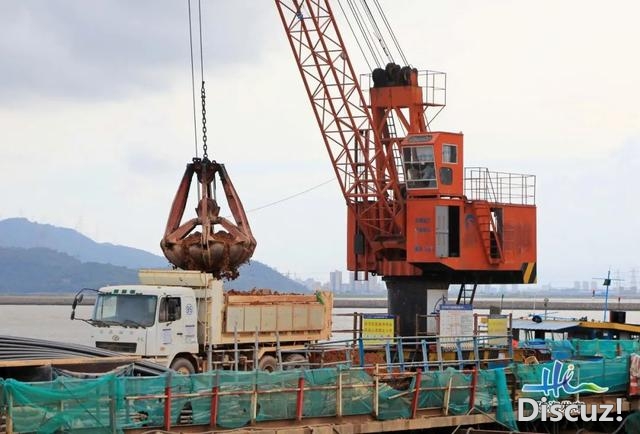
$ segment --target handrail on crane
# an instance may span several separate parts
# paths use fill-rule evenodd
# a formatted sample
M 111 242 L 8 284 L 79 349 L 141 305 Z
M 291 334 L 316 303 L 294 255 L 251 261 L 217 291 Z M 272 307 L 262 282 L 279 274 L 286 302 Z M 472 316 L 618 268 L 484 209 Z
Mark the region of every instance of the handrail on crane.
M 481 200 L 495 203 L 521 205 L 535 205 L 535 197 L 536 179 L 535 175 L 521 174 L 506 172 L 489 171 L 487 167 L 465 167 L 465 196 L 470 200 Z

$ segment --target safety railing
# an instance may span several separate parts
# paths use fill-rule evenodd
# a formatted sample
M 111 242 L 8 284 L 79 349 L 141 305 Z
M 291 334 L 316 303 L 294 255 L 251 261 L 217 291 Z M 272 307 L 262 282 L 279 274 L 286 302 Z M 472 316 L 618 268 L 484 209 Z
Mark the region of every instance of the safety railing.
M 464 369 L 469 367 L 482 368 L 504 366 L 513 361 L 513 348 L 511 334 L 503 334 L 456 336 L 429 336 L 374 338 L 356 338 L 309 345 L 306 350 L 310 368 L 318 368 L 338 366 L 347 367 L 360 367 L 370 372 L 374 369 L 389 372 L 404 372 L 420 369 L 427 371 L 437 370 L 442 371 L 448 368 Z
M 372 372 L 359 368 L 319 370 L 301 370 L 269 374 L 255 372 L 235 373 L 220 370 L 188 377 L 172 374 L 157 378 L 126 378 L 110 377 L 88 381 L 81 391 L 75 390 L 72 382 L 69 389 L 52 387 L 53 383 L 11 384 L 4 390 L 5 404 L 1 410 L 7 421 L 6 432 L 10 434 L 43 430 L 47 432 L 70 431 L 77 429 L 117 432 L 125 429 L 162 427 L 166 432 L 177 426 L 206 425 L 212 428 L 234 428 L 274 420 L 302 420 L 308 418 L 370 415 L 376 420 L 417 418 L 420 410 L 441 410 L 440 415 L 467 414 L 477 407 L 483 412 L 495 411 L 497 401 L 511 405 L 508 389 L 496 391 L 494 378 L 505 375 L 503 371 L 451 370 L 444 372 L 414 371 L 388 372 L 386 368 L 376 366 Z M 489 397 L 480 403 L 476 398 L 481 391 Z
M 399 363 L 368 366 L 297 370 L 266 373 L 257 371 L 241 372 L 221 370 L 188 376 L 169 374 L 158 377 L 120 377 L 110 374 L 100 378 L 83 380 L 63 378 L 50 382 L 25 383 L 14 380 L 0 380 L 0 417 L 8 434 L 32 432 L 52 432 L 82 430 L 89 432 L 119 432 L 125 429 L 143 428 L 147 430 L 160 427 L 168 431 L 175 426 L 198 425 L 228 429 L 257 424 L 264 421 L 305 420 L 363 415 L 370 415 L 374 420 L 413 419 L 428 414 L 430 418 L 451 415 L 463 416 L 474 412 L 491 415 L 493 419 L 513 430 L 514 417 L 512 397 L 526 383 L 543 378 L 543 372 L 549 365 L 511 364 L 509 370 L 514 377 L 508 383 L 505 369 L 434 369 L 406 362 L 404 371 Z M 609 387 L 609 395 L 625 393 L 630 386 L 630 354 L 638 349 L 638 341 L 615 341 L 573 341 L 574 348 L 583 348 L 586 354 L 604 350 L 611 353 L 610 358 L 596 357 L 572 360 L 578 382 L 589 382 Z
M 503 172 L 492 172 L 483 167 L 467 167 L 465 170 L 465 180 L 464 193 L 467 198 L 471 200 L 480 200 L 495 203 L 525 205 L 535 205 L 536 179 L 534 175 L 519 174 Z
M 447 77 L 445 72 L 428 70 L 418 70 L 418 85 L 421 89 L 423 102 L 426 107 L 425 114 L 427 118 L 427 124 L 431 123 L 444 108 L 446 104 Z M 361 74 L 359 82 L 364 95 L 365 95 L 365 100 L 369 100 L 370 89 L 374 87 L 372 73 Z

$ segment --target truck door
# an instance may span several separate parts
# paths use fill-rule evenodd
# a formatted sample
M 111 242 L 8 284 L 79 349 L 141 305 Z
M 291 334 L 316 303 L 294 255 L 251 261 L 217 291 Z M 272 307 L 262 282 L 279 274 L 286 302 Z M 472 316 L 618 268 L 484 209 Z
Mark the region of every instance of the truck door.
M 158 315 L 157 340 L 161 355 L 171 355 L 183 352 L 196 353 L 198 349 L 197 342 L 196 315 L 195 298 L 187 296 L 166 296 L 160 297 Z

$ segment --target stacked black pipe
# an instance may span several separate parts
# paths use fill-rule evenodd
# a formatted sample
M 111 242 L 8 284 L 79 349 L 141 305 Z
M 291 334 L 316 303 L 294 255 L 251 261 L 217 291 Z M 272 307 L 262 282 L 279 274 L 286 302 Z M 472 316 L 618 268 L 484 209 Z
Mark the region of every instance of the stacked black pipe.
M 115 352 L 82 345 L 27 338 L 0 335 L 0 361 L 23 360 L 64 359 L 79 357 L 97 358 L 106 357 L 115 357 L 122 356 L 122 354 Z M 134 361 L 133 375 L 150 376 L 160 375 L 168 370 L 168 369 L 160 365 L 147 361 Z

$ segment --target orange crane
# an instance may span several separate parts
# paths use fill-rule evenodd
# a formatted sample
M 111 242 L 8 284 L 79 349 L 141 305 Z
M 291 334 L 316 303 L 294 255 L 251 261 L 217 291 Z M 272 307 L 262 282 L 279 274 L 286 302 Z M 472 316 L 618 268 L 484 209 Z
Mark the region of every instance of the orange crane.
M 463 163 L 463 135 L 459 133 L 432 131 L 427 113 L 429 109 L 439 112 L 446 103 L 446 75 L 391 63 L 372 71 L 364 87 L 358 79 L 328 0 L 274 0 L 347 206 L 347 268 L 361 278 L 371 273 L 382 276 L 387 285 L 389 312 L 401 317 L 400 334 L 415 335 L 419 330 L 422 316 L 431 313 L 447 293 L 450 284 L 460 284 L 457 303 L 472 303 L 477 284 L 533 283 L 536 279 L 536 216 L 534 176 L 490 171 L 485 168 L 464 168 Z

